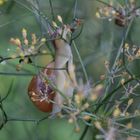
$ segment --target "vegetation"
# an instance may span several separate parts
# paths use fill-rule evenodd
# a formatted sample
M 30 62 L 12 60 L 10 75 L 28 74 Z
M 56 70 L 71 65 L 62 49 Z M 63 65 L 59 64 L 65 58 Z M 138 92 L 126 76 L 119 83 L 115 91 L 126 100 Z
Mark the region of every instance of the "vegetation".
M 66 0 L 0 0 L 0 92 L 0 139 L 5 140 L 12 138 L 16 140 L 30 139 L 31 140 L 66 140 L 94 140 L 98 139 L 105 140 L 138 140 L 140 136 L 140 125 L 138 121 L 140 117 L 139 102 L 140 78 L 139 69 L 140 47 L 139 34 L 140 2 L 136 0 L 90 0 L 84 1 L 72 0 L 74 1 Z

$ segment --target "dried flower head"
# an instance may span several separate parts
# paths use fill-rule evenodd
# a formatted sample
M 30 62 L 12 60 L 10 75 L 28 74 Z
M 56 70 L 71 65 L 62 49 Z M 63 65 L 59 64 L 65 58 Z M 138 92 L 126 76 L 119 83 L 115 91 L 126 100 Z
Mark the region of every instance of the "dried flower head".
M 63 23 L 62 17 L 59 15 L 57 15 L 57 18 L 59 22 Z
M 27 31 L 24 27 L 22 30 L 22 35 L 25 40 L 27 37 Z
M 114 111 L 113 110 L 113 115 L 115 118 L 120 116 L 121 112 L 122 111 L 118 108 L 120 107 L 116 107 Z
M 140 14 L 139 9 L 134 8 L 136 7 L 136 4 L 133 0 L 133 2 L 130 0 L 129 3 L 130 4 L 122 5 L 118 2 L 114 3 L 110 2 L 111 3 L 104 3 L 105 5 L 100 8 L 99 7 L 96 13 L 96 17 L 102 19 L 109 19 L 107 20 L 112 21 L 113 18 L 115 23 L 115 24 L 119 26 L 123 27 L 127 25 L 128 25 L 129 21 L 134 17 L 140 16 Z

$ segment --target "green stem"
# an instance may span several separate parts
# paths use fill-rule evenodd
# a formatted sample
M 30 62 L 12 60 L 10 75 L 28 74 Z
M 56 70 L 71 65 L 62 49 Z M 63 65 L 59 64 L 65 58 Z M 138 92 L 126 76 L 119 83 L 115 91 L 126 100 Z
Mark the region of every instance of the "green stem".
M 123 38 L 120 45 L 118 52 L 112 67 L 111 69 L 111 73 L 113 73 L 114 69 L 115 71 L 116 64 L 118 60 L 119 59 L 122 52 L 123 46 L 124 48 L 125 42 L 126 40 L 132 25 L 134 19 L 132 19 L 129 24 L 127 28 Z M 108 81 L 108 85 L 105 92 L 105 97 L 106 97 L 112 84 L 111 85 L 110 81 Z M 114 99 L 113 98 L 112 94 L 109 94 L 110 100 Z M 105 112 L 106 112 L 109 106 L 107 106 L 105 110 Z
M 74 41 L 72 43 L 77 54 L 81 65 L 82 67 L 83 72 L 85 76 L 86 82 L 89 84 L 88 76 L 84 65 L 80 54 Z
M 118 87 L 111 92 L 101 101 L 100 100 L 100 104 L 99 102 L 98 105 L 95 111 L 96 113 L 99 109 L 104 103 L 105 102 L 111 97 L 109 96 L 113 96 L 116 92 L 117 91 L 123 87 L 121 83 Z M 132 77 L 132 78 L 125 82 L 124 85 L 126 85 L 130 82 L 136 79 Z

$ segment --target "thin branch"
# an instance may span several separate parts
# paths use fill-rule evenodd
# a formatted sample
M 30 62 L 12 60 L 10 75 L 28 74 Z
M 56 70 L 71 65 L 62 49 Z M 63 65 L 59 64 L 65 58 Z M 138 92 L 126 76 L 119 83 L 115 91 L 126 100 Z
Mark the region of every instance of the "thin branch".
M 76 45 L 74 41 L 72 43 L 77 54 L 82 67 L 83 72 L 85 76 L 86 82 L 89 84 L 88 76 L 84 65 L 81 57 Z
M 0 101 L 1 103 L 5 100 L 6 100 L 9 95 L 11 92 L 13 85 L 13 79 L 12 81 L 9 88 L 8 87 L 8 91 L 6 95 L 5 94 L 5 98 L 4 96 Z
M 71 45 L 72 41 L 76 40 L 81 34 L 83 30 L 84 25 L 82 24 L 80 31 L 77 35 L 73 37 L 72 35 L 71 38 L 70 43 Z
M 125 48 L 124 48 L 126 40 L 132 26 L 134 19 L 132 19 L 129 24 L 127 28 L 128 29 L 126 29 L 121 42 L 118 52 L 112 67 L 111 69 L 111 73 L 113 73 L 114 69 L 115 71 L 116 64 L 121 55 L 122 54 L 123 54 L 123 58 L 124 66 L 125 67 L 127 72 L 130 74 L 131 74 L 132 78 L 133 76 L 129 70 L 127 68 L 125 64 L 124 52 L 121 51 L 124 51 Z M 105 98 L 106 94 L 108 94 L 108 92 L 111 86 L 111 83 L 109 83 L 107 87 L 105 92 L 105 96 L 104 96 Z M 114 99 L 113 98 L 113 96 L 111 93 L 110 95 L 110 100 Z M 106 110 L 110 107 L 109 106 L 108 104 L 105 110 L 106 113 L 108 111 Z M 133 79 L 136 80 L 138 79 Z
M 10 118 L 9 116 L 7 121 L 21 121 L 26 122 L 24 121 L 29 122 L 34 122 L 38 123 L 45 120 L 46 119 L 48 119 L 50 115 L 48 115 L 40 119 L 32 119 L 18 118 Z
M 76 17 L 77 8 L 78 0 L 75 0 L 74 9 L 73 19 L 77 18 Z
M 0 104 L 0 109 L 2 112 L 2 118 L 3 116 L 2 120 L 3 119 L 1 124 L 0 127 L 0 131 L 2 129 L 7 122 L 7 115 L 4 109 L 3 108 L 2 101 Z
M 86 125 L 86 126 L 83 132 L 82 133 L 82 134 L 79 139 L 79 140 L 83 140 L 88 130 L 89 126 L 90 125 Z M 90 121 L 92 120 L 88 121 L 88 123 L 92 122 Z
M 114 95 L 117 91 L 123 87 L 124 84 L 125 86 L 126 85 L 136 79 L 133 77 L 132 78 L 128 80 L 122 85 L 122 84 L 121 84 L 112 91 L 101 101 L 100 100 L 100 104 L 99 102 L 98 105 L 96 109 L 95 110 L 96 113 L 102 105 L 110 98 L 110 96 Z M 140 78 L 140 75 L 138 75 L 134 77 L 139 78 Z
M 122 40 L 117 54 L 112 67 L 111 69 L 111 73 L 113 73 L 114 69 L 115 71 L 116 64 L 122 52 L 122 50 L 128 35 L 132 25 L 134 19 L 132 19 L 129 24 L 126 30 Z M 105 95 L 106 97 L 107 95 L 106 94 L 108 94 L 109 89 L 111 85 L 111 83 L 109 83 L 105 91 Z M 110 98 L 112 96 L 111 94 Z
M 0 63 L 7 60 L 9 60 L 13 59 L 11 60 L 21 58 L 21 56 L 15 56 L 14 58 L 12 57 L 4 57 L 0 56 Z M 51 53 L 41 53 L 37 52 L 37 53 L 25 55 L 24 57 L 30 57 L 42 55 L 51 55 Z
M 140 114 L 135 114 L 137 115 L 133 115 L 122 117 L 117 118 L 114 120 L 118 122 L 119 121 L 124 121 L 132 119 L 139 117 L 140 117 Z
M 52 20 L 55 21 L 55 17 L 53 8 L 52 1 L 53 0 L 49 0 L 50 5 L 51 9 Z
M 99 109 L 102 105 L 106 104 L 108 101 L 106 101 L 107 99 L 110 98 L 110 95 L 112 95 L 117 92 L 116 91 L 118 91 L 121 88 L 123 87 L 122 84 L 121 84 L 115 89 L 113 91 L 108 94 L 108 96 L 106 96 L 106 98 L 103 100 L 94 105 L 97 105 L 96 109 L 94 110 L 94 113 L 97 113 L 98 110 L 99 110 Z M 84 131 L 83 132 L 79 140 L 83 140 L 89 128 L 89 125 L 85 127 Z M 134 78 L 132 78 L 127 81 L 124 83 L 125 86 L 127 84 L 135 79 Z M 88 121 L 89 124 L 91 122 L 91 120 Z M 139 77 L 140 75 L 136 76 Z M 105 101 L 106 101 L 106 102 Z

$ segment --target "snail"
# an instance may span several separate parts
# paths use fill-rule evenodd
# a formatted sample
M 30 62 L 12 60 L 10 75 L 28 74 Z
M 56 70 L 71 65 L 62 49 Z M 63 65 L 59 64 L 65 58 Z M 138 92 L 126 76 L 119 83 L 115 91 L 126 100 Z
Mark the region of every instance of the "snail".
M 69 25 L 64 25 L 56 30 L 55 32 L 51 33 L 51 37 L 53 38 L 57 38 L 52 41 L 53 46 L 55 50 L 55 56 L 54 61 L 47 65 L 45 69 L 42 70 L 43 74 L 47 76 L 50 81 L 51 82 L 55 85 L 58 90 L 63 92 L 64 96 L 69 97 L 67 98 L 72 98 L 74 89 L 77 85 L 77 84 L 74 71 L 73 60 L 73 56 L 71 51 L 71 47 L 69 44 L 68 38 L 68 34 L 73 33 L 71 32 L 75 30 L 75 26 L 79 26 L 80 25 L 80 21 L 76 19 L 73 24 Z M 56 113 L 61 111 L 62 107 L 63 104 L 65 100 L 59 92 L 53 89 L 53 88 L 47 81 L 42 78 L 41 74 L 37 74 L 39 75 L 34 76 L 31 81 L 28 88 L 28 93 L 31 100 L 35 105 L 38 109 L 44 112 L 51 112 L 55 114 Z M 48 69 L 51 68 L 53 69 Z

